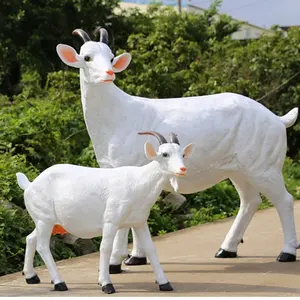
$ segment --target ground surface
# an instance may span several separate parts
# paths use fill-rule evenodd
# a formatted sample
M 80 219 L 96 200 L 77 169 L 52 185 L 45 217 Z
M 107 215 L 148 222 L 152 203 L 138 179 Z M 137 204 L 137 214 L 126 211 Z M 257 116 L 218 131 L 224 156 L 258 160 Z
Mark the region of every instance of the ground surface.
M 154 238 L 160 260 L 168 278 L 174 288 L 173 292 L 159 292 L 158 287 L 154 282 L 154 277 L 150 265 L 134 267 L 123 266 L 124 273 L 112 276 L 112 280 L 117 291 L 116 296 L 300 296 L 300 261 L 289 263 L 276 263 L 276 257 L 280 252 L 283 245 L 283 237 L 280 223 L 275 208 L 257 212 L 244 237 L 245 243 L 239 246 L 239 257 L 235 259 L 216 259 L 213 254 L 217 251 L 232 223 L 233 219 L 198 226 L 159 237 Z M 21 272 L 0 277 L 0 296 L 104 296 L 97 284 L 97 274 L 99 254 L 95 253 L 86 256 L 58 262 L 58 267 L 69 288 L 68 292 L 53 292 L 48 273 L 45 268 L 38 268 L 38 274 L 41 279 L 41 283 L 37 285 L 26 285 Z M 295 203 L 295 215 L 298 232 L 300 228 L 300 201 Z

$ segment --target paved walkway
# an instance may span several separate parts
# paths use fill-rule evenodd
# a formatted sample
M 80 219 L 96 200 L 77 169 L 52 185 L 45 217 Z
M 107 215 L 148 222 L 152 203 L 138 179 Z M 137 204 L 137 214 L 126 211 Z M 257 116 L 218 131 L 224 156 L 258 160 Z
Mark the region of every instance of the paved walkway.
M 244 237 L 245 243 L 239 246 L 239 257 L 235 259 L 215 259 L 214 255 L 232 223 L 232 219 L 217 222 L 198 226 L 162 236 L 154 239 L 162 266 L 174 288 L 173 292 L 159 292 L 158 287 L 154 282 L 154 277 L 150 265 L 134 267 L 123 266 L 124 273 L 111 276 L 117 292 L 114 296 L 300 296 L 300 261 L 292 263 L 276 263 L 276 257 L 280 252 L 283 245 L 283 236 L 278 216 L 275 209 L 271 208 L 266 210 L 257 212 Z M 0 296 L 104 296 L 97 284 L 97 274 L 99 254 L 95 253 L 86 256 L 58 262 L 59 269 L 70 290 L 66 292 L 52 292 L 49 276 L 45 268 L 38 268 L 38 273 L 42 282 L 38 285 L 26 285 L 21 272 L 0 277 Z M 298 231 L 300 227 L 300 201 L 295 203 L 295 212 Z

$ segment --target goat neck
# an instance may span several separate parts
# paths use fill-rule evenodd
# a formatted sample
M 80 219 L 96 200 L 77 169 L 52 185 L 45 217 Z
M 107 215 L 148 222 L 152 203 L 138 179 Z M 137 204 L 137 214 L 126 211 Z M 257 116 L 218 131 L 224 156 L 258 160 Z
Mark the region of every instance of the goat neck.
M 152 161 L 146 165 L 139 167 L 141 171 L 139 179 L 143 184 L 149 188 L 149 193 L 153 193 L 159 195 L 163 189 L 170 179 L 172 175 L 166 173 L 161 170 L 160 165 L 157 161 Z M 155 200 L 156 202 L 156 197 Z

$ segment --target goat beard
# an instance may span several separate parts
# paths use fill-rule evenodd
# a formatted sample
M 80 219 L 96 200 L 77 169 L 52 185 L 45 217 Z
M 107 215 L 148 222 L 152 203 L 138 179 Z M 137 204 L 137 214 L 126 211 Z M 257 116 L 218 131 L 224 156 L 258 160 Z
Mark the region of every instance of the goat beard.
M 179 187 L 177 178 L 175 177 L 171 177 L 170 179 L 170 183 L 175 192 L 178 192 Z

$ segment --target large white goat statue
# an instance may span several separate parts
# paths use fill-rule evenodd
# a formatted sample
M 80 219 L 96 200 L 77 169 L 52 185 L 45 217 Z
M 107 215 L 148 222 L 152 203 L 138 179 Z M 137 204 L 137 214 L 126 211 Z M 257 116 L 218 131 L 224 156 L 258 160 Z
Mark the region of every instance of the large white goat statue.
M 173 290 L 171 285 L 166 278 L 158 260 L 155 248 L 146 222 L 153 204 L 154 204 L 166 183 L 168 183 L 177 188 L 177 176 L 184 177 L 187 171 L 183 161 L 192 153 L 192 143 L 182 149 L 175 134 L 171 132 L 171 139 L 169 143 L 160 133 L 151 131 L 138 133 L 156 136 L 160 143 L 157 153 L 150 142 L 146 142 L 144 147 L 146 156 L 151 162 L 146 165 L 138 167 L 134 166 L 129 166 L 117 168 L 91 168 L 65 164 L 56 165 L 44 170 L 31 184 L 23 173 L 17 173 L 18 184 L 24 191 L 25 205 L 34 222 L 36 227 L 26 240 L 27 245 L 23 272 L 26 278 L 26 282 L 30 284 L 39 283 L 40 280 L 33 267 L 33 260 L 36 249 L 44 261 L 47 267 L 54 285 L 54 290 L 61 291 L 68 290 L 67 286 L 60 276 L 50 251 L 49 244 L 53 226 L 57 223 L 76 236 L 84 238 L 90 238 L 102 235 L 100 250 L 99 282 L 104 292 L 110 294 L 116 292 L 111 282 L 109 272 L 109 263 L 115 236 L 119 228 L 134 228 L 146 252 L 156 276 L 156 280 L 161 291 L 169 291 Z
M 85 121 L 96 155 L 97 161 L 101 167 L 109 167 L 113 168 L 128 165 L 143 166 L 147 161 L 140 149 L 143 142 L 137 136 L 137 131 L 150 129 L 164 134 L 173 131 L 179 134 L 183 143 L 192 140 L 197 151 L 187 164 L 190 173 L 179 180 L 176 192 L 184 194 L 194 193 L 208 188 L 225 179 L 229 178 L 237 190 L 240 198 L 240 209 L 229 232 L 215 256 L 220 258 L 237 257 L 237 249 L 246 229 L 261 201 L 260 192 L 272 201 L 278 212 L 284 232 L 284 246 L 277 260 L 283 262 L 295 260 L 298 244 L 294 221 L 293 198 L 286 189 L 282 173 L 282 168 L 286 154 L 287 144 L 286 129 L 295 123 L 299 108 L 295 108 L 280 118 L 258 102 L 242 95 L 231 93 L 223 93 L 205 96 L 164 99 L 153 99 L 131 96 L 114 85 L 115 73 L 125 70 L 131 61 L 131 56 L 128 52 L 115 57 L 108 45 L 108 35 L 106 29 L 100 28 L 100 42 L 92 41 L 83 29 L 74 29 L 73 34 L 80 36 L 84 41 L 79 54 L 72 47 L 62 44 L 57 45 L 57 52 L 62 61 L 71 67 L 80 68 L 81 99 Z M 121 272 L 121 263 L 128 253 L 128 229 L 122 229 L 117 233 L 110 263 L 116 272 Z M 131 258 L 145 258 L 145 253 L 133 230 L 134 245 Z M 174 193 L 174 189 L 168 183 L 163 189 Z

